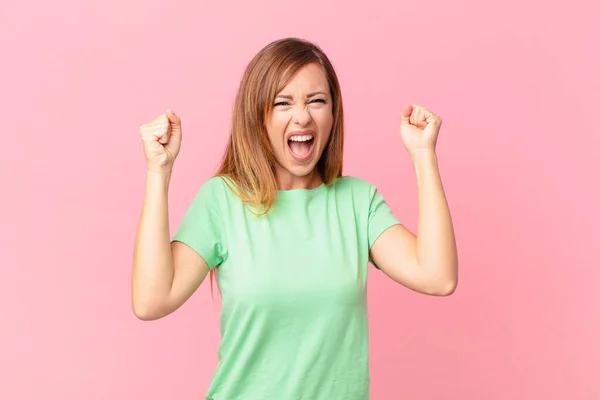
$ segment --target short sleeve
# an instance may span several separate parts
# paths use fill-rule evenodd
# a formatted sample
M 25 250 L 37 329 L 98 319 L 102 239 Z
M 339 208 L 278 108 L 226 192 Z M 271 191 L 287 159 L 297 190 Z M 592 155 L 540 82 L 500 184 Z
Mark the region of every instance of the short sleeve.
M 368 243 L 369 249 L 371 248 L 377 239 L 385 230 L 394 225 L 402 223 L 394 216 L 392 211 L 383 197 L 374 187 L 371 192 L 371 197 L 368 222 Z
M 220 191 L 222 194 L 222 185 L 219 178 L 212 178 L 201 187 L 192 201 L 183 218 L 171 241 L 178 241 L 187 245 L 199 254 L 205 261 L 210 269 L 218 266 L 223 262 L 226 257 L 226 247 L 223 240 L 224 235 L 223 226 L 221 215 L 219 208 L 222 202 L 220 200 Z

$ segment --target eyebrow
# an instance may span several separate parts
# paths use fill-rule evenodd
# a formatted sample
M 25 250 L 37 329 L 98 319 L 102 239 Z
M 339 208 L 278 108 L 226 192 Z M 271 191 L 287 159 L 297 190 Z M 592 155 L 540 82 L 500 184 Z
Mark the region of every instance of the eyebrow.
M 316 91 L 318 92 L 309 93 L 307 96 L 308 98 L 313 97 L 316 95 L 320 95 L 319 94 L 327 96 L 327 93 L 320 91 Z M 276 98 L 293 99 L 293 96 L 280 94 L 281 95 L 277 95 Z

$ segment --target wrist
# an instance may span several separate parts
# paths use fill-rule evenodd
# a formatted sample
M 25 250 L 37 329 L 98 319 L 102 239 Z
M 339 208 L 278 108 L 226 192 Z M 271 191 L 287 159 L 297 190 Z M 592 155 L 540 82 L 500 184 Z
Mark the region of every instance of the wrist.
M 438 174 L 438 169 L 437 156 L 434 151 L 424 151 L 420 151 L 411 153 L 411 156 L 414 170 L 415 170 L 417 181 L 420 185 L 423 181 L 435 176 Z
M 155 174 L 156 175 L 162 175 L 164 176 L 173 174 L 172 173 L 172 168 L 157 168 L 147 167 L 146 172 L 147 175 Z
M 146 173 L 146 178 L 147 188 L 168 188 L 171 179 L 172 173 L 172 169 L 162 169 L 164 170 L 159 169 L 147 168 Z
M 149 175 L 164 175 L 164 176 L 172 174 L 173 167 L 173 163 L 165 162 L 156 162 L 152 163 L 146 163 L 146 174 Z
M 432 163 L 437 163 L 437 155 L 434 149 L 421 149 L 419 150 L 414 150 L 409 153 L 413 164 L 420 164 L 424 163 L 428 164 L 434 162 Z

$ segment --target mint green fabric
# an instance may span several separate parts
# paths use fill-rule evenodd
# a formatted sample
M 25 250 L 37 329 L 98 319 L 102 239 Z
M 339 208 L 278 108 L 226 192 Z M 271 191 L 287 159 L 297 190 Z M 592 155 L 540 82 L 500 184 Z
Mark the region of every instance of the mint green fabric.
M 370 247 L 387 228 L 399 222 L 374 186 L 358 178 L 341 176 L 330 186 L 323 185 L 311 190 L 299 189 L 279 192 L 274 208 L 264 217 L 255 216 L 241 202 L 219 176 L 207 181 L 199 190 L 172 239 L 186 244 L 199 253 L 211 268 L 218 268 L 218 283 L 222 297 L 221 333 L 222 339 L 218 352 L 219 362 L 206 395 L 209 400 L 363 400 L 369 398 L 368 333 L 366 286 Z

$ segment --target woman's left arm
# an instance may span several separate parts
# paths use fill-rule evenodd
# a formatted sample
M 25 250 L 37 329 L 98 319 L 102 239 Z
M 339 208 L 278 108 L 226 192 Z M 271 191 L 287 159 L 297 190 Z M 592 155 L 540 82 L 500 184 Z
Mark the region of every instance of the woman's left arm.
M 450 213 L 439 171 L 435 146 L 442 121 L 440 117 L 417 105 L 405 107 L 402 113 L 401 134 L 403 143 L 411 157 L 416 174 L 418 193 L 418 237 L 401 225 L 396 225 L 388 229 L 376 240 L 371 249 L 371 258 L 374 264 L 393 280 L 415 291 L 431 295 L 446 296 L 453 293 L 458 283 L 458 259 L 454 232 Z

